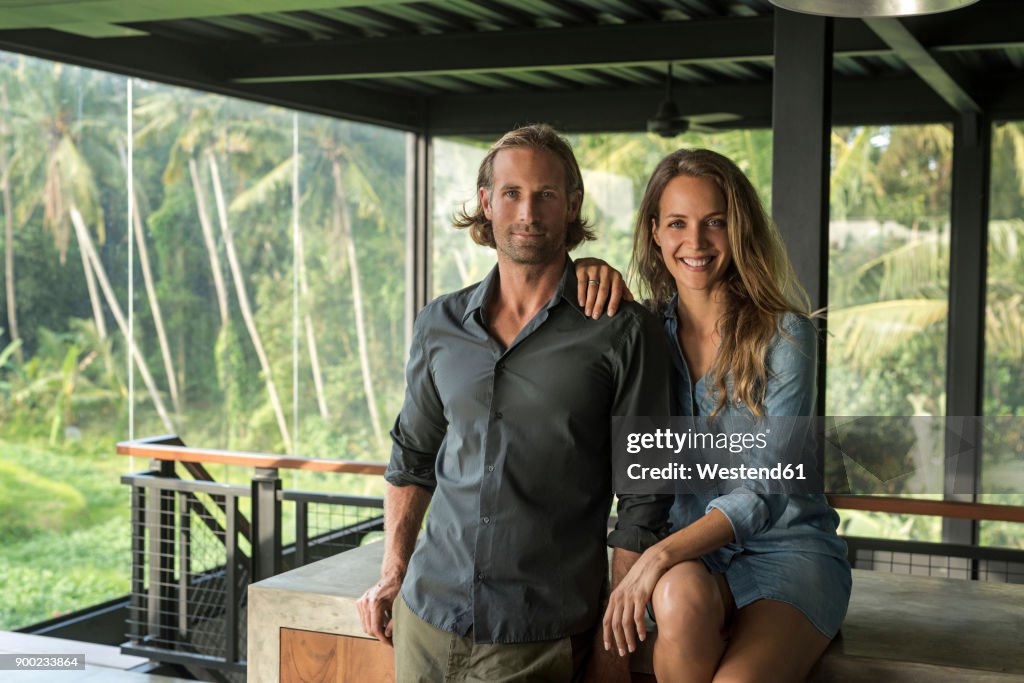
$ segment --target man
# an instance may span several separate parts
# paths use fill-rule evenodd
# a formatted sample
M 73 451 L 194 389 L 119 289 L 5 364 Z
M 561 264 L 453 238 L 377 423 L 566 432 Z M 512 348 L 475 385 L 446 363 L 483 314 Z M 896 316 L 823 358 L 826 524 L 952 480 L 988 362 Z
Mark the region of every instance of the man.
M 659 325 L 637 304 L 626 304 L 617 316 L 590 321 L 576 299 L 577 283 L 568 251 L 592 235 L 579 215 L 583 196 L 582 176 L 569 145 L 548 126 L 529 126 L 507 133 L 492 147 L 479 168 L 477 210 L 458 217 L 457 227 L 468 227 L 475 241 L 497 249 L 497 265 L 481 283 L 434 300 L 418 317 L 408 366 L 406 399 L 392 432 L 394 446 L 387 474 L 385 553 L 380 580 L 358 603 L 365 631 L 387 643 L 394 639 L 397 681 L 579 681 L 600 615 L 601 594 L 607 571 L 605 540 L 611 497 L 611 416 L 616 415 L 668 415 L 668 355 Z M 617 576 L 664 532 L 671 497 L 629 496 L 619 500 L 617 528 L 606 539 L 622 557 L 614 563 Z M 609 671 L 626 672 L 624 660 L 608 656 Z M 422 538 L 415 542 L 428 503 L 433 503 Z

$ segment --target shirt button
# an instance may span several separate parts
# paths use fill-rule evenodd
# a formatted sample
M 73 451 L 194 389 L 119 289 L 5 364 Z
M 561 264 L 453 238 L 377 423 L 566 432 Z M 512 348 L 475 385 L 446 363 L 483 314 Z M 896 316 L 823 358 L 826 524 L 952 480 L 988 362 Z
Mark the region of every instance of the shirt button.
M 501 418 L 502 420 L 503 416 L 502 412 L 499 411 L 495 413 L 495 418 L 500 420 Z
M 483 577 L 483 575 L 481 572 L 477 572 L 475 576 L 475 580 L 478 581 L 482 581 Z
M 482 518 L 483 523 L 485 524 L 489 524 L 490 520 L 490 518 L 486 516 Z
M 505 369 L 505 364 L 502 362 L 497 364 L 496 369 L 500 371 Z
M 494 465 L 488 465 L 487 467 L 487 471 L 489 472 L 493 472 L 495 468 Z

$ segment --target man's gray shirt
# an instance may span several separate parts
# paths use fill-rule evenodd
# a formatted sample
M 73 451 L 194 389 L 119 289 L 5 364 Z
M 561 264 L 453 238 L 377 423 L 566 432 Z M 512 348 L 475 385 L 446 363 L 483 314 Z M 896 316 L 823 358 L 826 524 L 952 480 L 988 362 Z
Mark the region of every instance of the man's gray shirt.
M 614 318 L 588 319 L 577 302 L 577 280 L 569 261 L 556 293 L 505 350 L 488 332 L 484 317 L 491 290 L 499 285 L 497 267 L 481 283 L 434 300 L 418 316 L 408 365 L 405 403 L 392 431 L 394 446 L 385 479 L 396 486 L 417 485 L 433 491 L 431 506 L 401 590 L 406 603 L 419 617 L 443 630 L 465 636 L 472 628 L 476 643 L 512 643 L 554 639 L 582 633 L 597 623 L 607 565 L 605 546 L 611 498 L 611 416 L 669 415 L 670 358 L 660 323 L 637 304 L 625 304 Z M 672 496 L 620 497 L 616 529 L 607 535 L 607 544 L 640 552 L 664 535 Z

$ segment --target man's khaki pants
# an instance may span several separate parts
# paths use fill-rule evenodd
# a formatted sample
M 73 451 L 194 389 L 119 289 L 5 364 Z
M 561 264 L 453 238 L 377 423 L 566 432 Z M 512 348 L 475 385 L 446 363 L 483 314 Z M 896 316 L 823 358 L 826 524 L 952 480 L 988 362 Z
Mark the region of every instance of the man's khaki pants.
M 394 603 L 393 639 L 395 654 L 396 683 L 571 683 L 582 679 L 584 667 L 590 649 L 592 634 L 555 640 L 516 644 L 475 644 L 471 632 L 464 637 L 444 631 L 424 621 L 409 608 L 400 595 Z

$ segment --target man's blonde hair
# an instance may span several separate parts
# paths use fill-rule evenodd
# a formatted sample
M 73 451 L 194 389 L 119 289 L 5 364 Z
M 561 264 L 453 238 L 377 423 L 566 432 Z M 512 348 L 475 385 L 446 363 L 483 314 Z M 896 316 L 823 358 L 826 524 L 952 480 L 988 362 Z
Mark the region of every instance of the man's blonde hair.
M 503 135 L 490 149 L 482 161 L 478 172 L 476 205 L 472 211 L 466 211 L 465 206 L 453 216 L 453 225 L 457 228 L 469 228 L 472 239 L 478 244 L 496 248 L 492 223 L 487 219 L 479 199 L 479 189 L 486 189 L 490 194 L 493 190 L 495 156 L 503 149 L 529 147 L 548 151 L 556 156 L 563 166 L 567 198 L 578 192 L 581 206 L 584 190 L 581 172 L 570 145 L 548 124 L 536 124 L 518 128 Z M 584 241 L 595 239 L 595 234 L 588 221 L 577 211 L 577 216 L 567 225 L 566 240 L 566 249 L 570 251 Z

